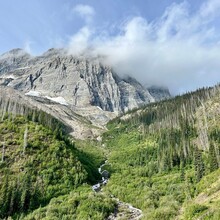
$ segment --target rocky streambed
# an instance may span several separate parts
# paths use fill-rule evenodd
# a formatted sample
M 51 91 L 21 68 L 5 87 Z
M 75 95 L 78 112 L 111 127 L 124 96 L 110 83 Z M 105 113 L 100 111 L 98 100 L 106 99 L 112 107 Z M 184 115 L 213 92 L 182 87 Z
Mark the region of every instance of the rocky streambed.
M 112 198 L 116 200 L 117 204 L 115 208 L 115 211 L 105 220 L 118 220 L 122 219 L 135 220 L 139 220 L 143 216 L 142 212 L 143 211 L 139 209 L 134 207 L 130 204 L 120 201 L 119 198 L 115 197 L 113 196 L 115 195 L 111 195 Z M 108 164 L 108 160 L 104 160 L 106 161 L 98 168 L 98 172 L 101 174 L 102 178 L 103 179 L 96 184 L 92 186 L 93 191 L 97 192 L 97 193 L 101 191 L 102 187 L 103 187 L 108 183 L 110 176 L 109 171 L 108 171 L 105 169 L 102 168 L 106 166 L 106 165 L 110 165 Z

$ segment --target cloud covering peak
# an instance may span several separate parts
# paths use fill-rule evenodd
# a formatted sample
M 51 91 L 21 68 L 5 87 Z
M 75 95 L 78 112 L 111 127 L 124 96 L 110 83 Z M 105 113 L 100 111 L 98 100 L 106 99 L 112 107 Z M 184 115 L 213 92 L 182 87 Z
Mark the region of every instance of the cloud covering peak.
M 217 18 L 219 15 L 220 1 L 216 0 L 209 0 L 201 5 L 200 9 L 191 14 L 189 3 L 185 1 L 179 4 L 174 3 L 167 8 L 161 17 L 149 23 L 146 19 L 140 16 L 133 17 L 120 24 L 118 34 L 111 36 L 108 31 L 102 32 L 88 24 L 80 29 L 71 39 L 69 46 L 69 52 L 75 55 L 79 55 L 81 53 L 85 53 L 89 56 L 96 56 L 100 55 L 105 58 L 102 61 L 111 66 L 119 73 L 123 75 L 130 75 L 136 78 L 141 82 L 148 85 L 159 85 L 168 86 L 173 93 L 180 93 L 198 88 L 205 85 L 212 85 L 220 81 L 220 76 L 219 72 L 220 68 L 220 49 L 219 38 L 220 30 L 216 29 Z

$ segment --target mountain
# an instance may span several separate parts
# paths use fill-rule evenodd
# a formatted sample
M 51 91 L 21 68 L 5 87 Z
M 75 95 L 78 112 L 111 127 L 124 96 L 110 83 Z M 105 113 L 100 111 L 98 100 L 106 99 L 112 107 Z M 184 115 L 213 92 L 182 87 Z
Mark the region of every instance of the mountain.
M 210 88 L 206 88 L 167 100 L 149 104 L 140 108 L 131 110 L 107 123 L 108 130 L 103 133 L 99 140 L 75 140 L 65 131 L 72 128 L 58 111 L 64 111 L 68 119 L 74 116 L 77 120 L 88 127 L 93 127 L 84 117 L 77 115 L 71 115 L 67 106 L 47 98 L 27 96 L 21 92 L 9 87 L 2 87 L 0 93 L 0 136 L 1 146 L 0 153 L 1 157 L 0 168 L 1 179 L 0 184 L 0 218 L 25 219 L 88 219 L 107 220 L 124 219 L 201 219 L 219 219 L 220 184 L 219 180 L 220 154 L 220 110 L 220 85 Z M 106 184 L 101 186 L 101 192 L 92 192 L 92 184 L 102 183 L 99 169 L 107 170 L 110 176 Z
M 105 189 L 106 192 L 110 192 L 121 200 L 131 204 L 143 211 L 143 219 L 193 219 L 219 219 L 220 183 L 219 179 L 220 163 L 220 85 L 210 88 L 204 88 L 197 91 L 178 96 L 172 99 L 150 104 L 144 107 L 131 111 L 124 115 L 112 120 L 108 124 L 108 131 L 102 135 L 104 144 L 109 151 L 108 162 L 112 165 L 111 170 L 111 178 Z
M 63 50 L 52 49 L 41 56 L 33 57 L 18 48 L 0 56 L 0 63 L 0 140 L 1 144 L 0 153 L 1 157 L 0 168 L 0 218 L 25 219 L 141 219 L 219 219 L 220 184 L 219 180 L 220 162 L 220 85 L 202 89 L 169 99 L 169 91 L 165 88 L 153 86 L 144 86 L 131 77 L 121 78 L 111 68 L 101 64 L 97 59 L 74 58 Z M 100 169 L 106 170 L 109 178 L 105 183 L 101 180 Z M 101 184 L 101 193 L 92 191 L 93 184 Z
M 87 106 L 96 106 L 101 108 L 102 110 L 114 112 L 124 112 L 128 110 L 156 100 L 160 100 L 161 98 L 160 94 L 164 93 L 162 98 L 166 98 L 170 97 L 169 91 L 163 90 L 158 91 L 159 94 L 154 93 L 150 94 L 148 90 L 144 88 L 141 84 L 131 77 L 124 79 L 120 77 L 108 66 L 101 64 L 98 58 L 96 59 L 77 58 L 67 54 L 66 50 L 58 49 L 51 49 L 41 56 L 33 57 L 26 53 L 20 49 L 15 49 L 0 56 L 0 81 L 1 85 L 6 85 L 29 94 L 33 94 L 45 97 L 50 97 L 55 100 L 60 101 L 64 104 L 78 108 L 84 108 Z M 30 93 L 30 91 L 35 91 L 35 93 Z
M 157 92 L 150 93 L 147 89 L 134 79 L 130 77 L 122 78 L 114 72 L 112 68 L 101 63 L 98 58 L 77 58 L 70 55 L 63 49 L 51 49 L 40 56 L 31 56 L 21 49 L 14 49 L 0 56 L 0 85 L 12 88 L 38 102 L 38 106 L 43 104 L 50 109 L 56 109 L 61 118 L 66 116 L 62 116 L 65 110 L 70 117 L 75 114 L 83 116 L 95 126 L 103 129 L 107 121 L 118 115 L 131 109 L 136 108 L 145 104 L 170 97 L 168 89 L 156 89 Z M 71 122 L 70 125 L 73 129 L 72 135 L 80 139 L 84 129 L 77 129 L 79 126 Z M 92 129 L 89 133 L 93 133 Z
M 115 202 L 111 199 L 109 195 L 95 195 L 91 189 L 90 185 L 101 178 L 96 167 L 101 163 L 103 159 L 102 152 L 97 149 L 97 147 L 87 143 L 82 144 L 79 142 L 76 143 L 64 136 L 55 129 L 52 129 L 47 126 L 43 125 L 44 121 L 33 121 L 27 118 L 29 117 L 13 116 L 9 114 L 4 114 L 4 116 L 0 121 L 0 140 L 1 144 L 0 177 L 0 219 L 46 219 L 64 219 L 81 219 L 89 219 L 91 214 L 96 219 L 103 219 L 109 215 L 114 211 Z M 29 214 L 32 215 L 32 211 L 50 206 L 53 199 L 60 209 L 56 214 L 55 206 L 45 215 L 43 211 L 41 215 L 33 213 L 33 217 L 25 217 Z M 60 211 L 64 206 L 59 205 L 61 201 L 68 201 L 65 204 L 65 208 L 61 213 Z M 89 212 L 88 211 L 92 205 L 93 209 Z M 57 217 L 57 214 L 61 216 L 61 218 Z
M 35 118 L 38 111 L 40 111 L 42 115 L 46 115 L 47 119 L 50 119 L 48 123 L 44 122 L 44 124 L 51 125 L 50 121 L 57 120 L 61 122 L 65 128 L 64 130 L 71 135 L 76 138 L 81 139 L 85 139 L 97 137 L 104 131 L 104 125 L 109 119 L 114 117 L 114 114 L 110 112 L 105 112 L 100 110 L 95 107 L 91 107 L 84 111 L 88 112 L 91 111 L 91 114 L 87 118 L 82 116 L 84 112 L 81 112 L 81 115 L 77 113 L 77 111 L 72 109 L 65 105 L 57 103 L 57 102 L 45 97 L 31 96 L 25 94 L 10 87 L 0 86 L 0 108 L 2 111 L 2 118 L 5 112 L 10 113 L 14 116 L 18 115 L 22 115 L 24 116 L 29 115 L 30 118 Z

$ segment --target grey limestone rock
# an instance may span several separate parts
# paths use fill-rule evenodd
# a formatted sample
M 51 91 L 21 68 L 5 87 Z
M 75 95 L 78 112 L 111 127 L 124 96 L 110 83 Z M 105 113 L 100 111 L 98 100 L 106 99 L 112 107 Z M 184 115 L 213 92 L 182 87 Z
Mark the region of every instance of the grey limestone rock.
M 129 77 L 123 78 L 116 74 L 110 66 L 103 65 L 98 58 L 75 57 L 69 54 L 63 49 L 51 49 L 40 56 L 32 56 L 21 49 L 14 49 L 0 56 L 0 82 L 1 90 L 0 99 L 4 91 L 9 100 L 13 93 L 15 103 L 17 99 L 29 105 L 36 107 L 51 114 L 72 128 L 71 134 L 77 138 L 82 138 L 94 137 L 105 129 L 105 124 L 111 119 L 115 117 L 119 114 L 148 103 L 170 97 L 169 90 L 161 88 L 146 88 L 133 78 Z
M 0 56 L 0 84 L 9 86 L 26 93 L 30 91 L 38 91 L 42 96 L 57 97 L 61 97 L 66 100 L 69 106 L 79 107 L 96 106 L 100 107 L 102 110 L 120 113 L 147 103 L 156 101 L 162 98 L 170 97 L 166 90 L 159 90 L 151 92 L 134 79 L 130 77 L 124 79 L 120 77 L 108 66 L 103 65 L 96 59 L 77 58 L 70 55 L 63 49 L 51 49 L 42 55 L 41 56 L 33 57 L 29 55 L 20 49 L 15 49 Z

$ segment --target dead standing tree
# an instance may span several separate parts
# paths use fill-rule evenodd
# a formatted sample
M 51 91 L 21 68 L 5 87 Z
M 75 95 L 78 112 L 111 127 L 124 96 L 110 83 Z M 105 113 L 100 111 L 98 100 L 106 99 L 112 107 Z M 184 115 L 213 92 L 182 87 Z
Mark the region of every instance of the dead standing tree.
M 28 132 L 28 128 L 27 124 L 25 130 L 24 134 L 24 138 L 23 151 L 23 155 L 25 155 L 26 148 L 27 146 L 27 140 Z

